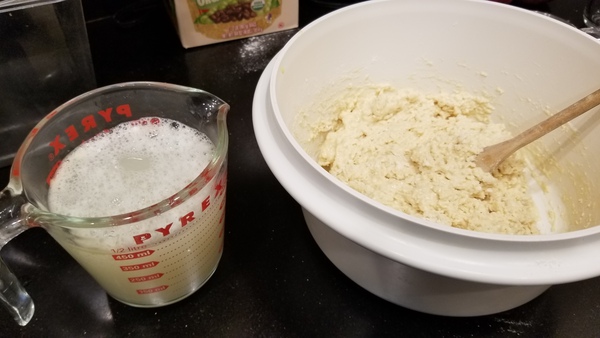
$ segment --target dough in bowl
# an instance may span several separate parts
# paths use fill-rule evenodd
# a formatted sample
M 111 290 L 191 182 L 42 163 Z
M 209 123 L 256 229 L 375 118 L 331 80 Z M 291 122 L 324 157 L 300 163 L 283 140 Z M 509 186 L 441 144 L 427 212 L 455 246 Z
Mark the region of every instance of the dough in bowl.
M 374 84 L 349 87 L 301 112 L 298 121 L 301 129 L 310 130 L 308 144 L 319 144 L 314 155 L 319 164 L 340 180 L 359 192 L 381 203 L 406 213 L 446 225 L 469 230 L 493 233 L 526 235 L 539 233 L 537 226 L 538 212 L 528 188 L 527 167 L 525 160 L 518 153 L 510 157 L 494 173 L 486 173 L 474 164 L 474 157 L 486 146 L 512 137 L 503 124 L 489 122 L 489 117 L 493 108 L 486 98 L 462 92 L 427 94 L 409 89 L 399 89 L 388 85 Z

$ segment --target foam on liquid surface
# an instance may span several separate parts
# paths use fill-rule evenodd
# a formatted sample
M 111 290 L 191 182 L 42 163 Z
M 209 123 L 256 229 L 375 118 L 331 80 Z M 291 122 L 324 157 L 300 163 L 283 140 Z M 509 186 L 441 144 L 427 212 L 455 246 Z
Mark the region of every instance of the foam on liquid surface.
M 140 120 L 123 123 L 102 134 L 97 135 L 73 150 L 63 161 L 51 182 L 49 193 L 49 208 L 52 212 L 65 215 L 81 217 L 98 217 L 116 215 L 134 211 L 150 206 L 175 194 L 196 178 L 211 160 L 214 149 L 214 145 L 206 135 L 194 129 L 175 121 L 163 118 L 145 118 Z

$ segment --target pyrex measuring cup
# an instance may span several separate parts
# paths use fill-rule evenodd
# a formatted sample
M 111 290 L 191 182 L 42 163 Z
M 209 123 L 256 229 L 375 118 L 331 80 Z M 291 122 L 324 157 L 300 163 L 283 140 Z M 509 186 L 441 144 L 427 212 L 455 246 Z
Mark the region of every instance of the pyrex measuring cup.
M 52 112 L 36 125 L 22 144 L 13 162 L 9 184 L 0 194 L 0 247 L 22 232 L 32 227 L 42 227 L 92 275 L 95 279 L 113 298 L 130 305 L 140 307 L 155 307 L 170 304 L 188 296 L 201 287 L 215 271 L 221 256 L 223 244 L 228 135 L 225 121 L 229 106 L 217 97 L 201 90 L 163 83 L 136 82 L 119 84 L 97 89 L 72 99 Z M 48 205 L 48 192 L 58 168 L 67 154 L 87 140 L 122 123 L 151 123 L 162 118 L 173 120 L 171 127 L 178 128 L 180 123 L 204 133 L 214 143 L 214 151 L 207 165 L 192 182 L 177 192 L 146 208 L 110 216 L 87 218 L 71 217 L 51 212 Z M 0 300 L 20 325 L 26 325 L 34 313 L 34 305 L 30 297 L 4 263 L 0 261 Z M 177 163 L 172 163 L 173 171 L 164 175 L 176 174 Z M 106 172 L 106 179 L 110 181 L 112 173 Z

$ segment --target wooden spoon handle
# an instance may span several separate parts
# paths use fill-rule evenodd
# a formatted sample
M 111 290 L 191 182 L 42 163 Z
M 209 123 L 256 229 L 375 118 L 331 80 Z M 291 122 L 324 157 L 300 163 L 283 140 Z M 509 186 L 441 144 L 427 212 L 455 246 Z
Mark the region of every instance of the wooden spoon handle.
M 514 145 L 516 150 L 536 140 L 542 136 L 588 111 L 594 107 L 600 104 L 600 89 L 599 89 L 583 98 L 538 124 L 532 127 L 513 138 Z
M 492 171 L 503 161 L 509 156 L 517 150 L 570 121 L 588 111 L 592 108 L 600 104 L 600 88 L 592 93 L 583 98 L 538 124 L 530 128 L 511 139 L 485 148 L 476 158 L 476 164 L 486 171 Z

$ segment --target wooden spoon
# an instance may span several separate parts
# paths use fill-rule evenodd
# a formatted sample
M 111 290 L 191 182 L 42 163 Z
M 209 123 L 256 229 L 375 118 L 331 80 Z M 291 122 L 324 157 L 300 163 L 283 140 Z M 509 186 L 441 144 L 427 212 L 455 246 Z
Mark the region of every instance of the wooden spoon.
M 482 152 L 478 154 L 475 160 L 476 165 L 480 167 L 487 172 L 491 172 L 496 168 L 509 156 L 519 149 L 577 117 L 588 111 L 592 108 L 600 104 L 600 88 L 594 92 L 581 99 L 558 113 L 553 115 L 547 119 L 516 136 L 506 141 L 490 146 L 484 148 Z

